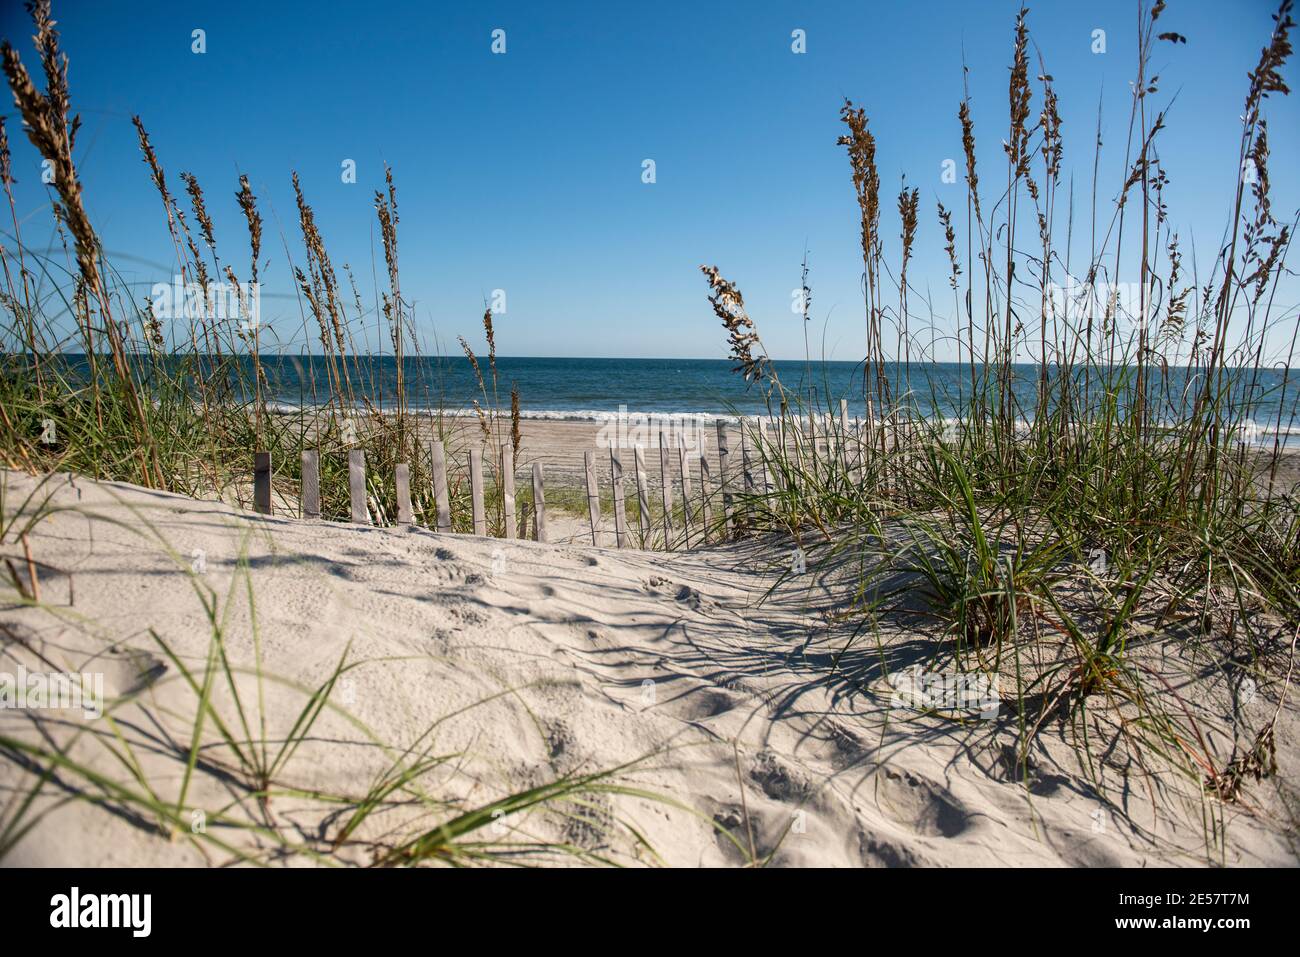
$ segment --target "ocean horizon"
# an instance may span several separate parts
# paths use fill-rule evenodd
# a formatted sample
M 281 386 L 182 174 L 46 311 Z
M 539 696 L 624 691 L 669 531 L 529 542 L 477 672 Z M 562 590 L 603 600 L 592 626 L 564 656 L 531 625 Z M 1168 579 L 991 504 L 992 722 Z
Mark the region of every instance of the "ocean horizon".
M 703 419 L 763 416 L 770 412 L 764 389 L 734 372 L 731 359 L 546 357 L 497 356 L 497 391 L 493 396 L 490 360 L 482 355 L 477 359 L 488 386 L 487 404 L 509 408 L 511 388 L 517 388 L 522 418 L 603 421 L 626 415 Z M 475 416 L 473 402 L 485 403 L 472 366 L 463 355 L 405 357 L 402 363 L 409 409 Z M 1285 369 L 1240 367 L 1229 371 L 1238 377 L 1233 396 L 1250 408 L 1249 428 L 1261 437 L 1278 434 L 1300 440 L 1300 395 Z M 813 398 L 819 408 L 837 409 L 841 399 L 847 399 L 850 418 L 865 415 L 862 362 L 823 360 L 773 360 L 773 366 L 787 392 L 797 396 L 805 409 Z M 950 362 L 887 363 L 886 372 L 895 395 L 909 393 L 920 412 L 958 418 L 970 393 L 970 365 Z M 327 359 L 319 355 L 261 355 L 269 407 L 288 412 L 327 405 L 332 399 Z M 396 406 L 398 364 L 392 355 L 353 355 L 345 359 L 354 389 L 383 410 Z M 1187 367 L 1148 367 L 1148 394 L 1156 396 L 1159 421 L 1175 421 L 1196 393 L 1196 381 Z M 1036 363 L 1014 364 L 1013 390 L 1025 414 L 1033 412 L 1040 368 Z M 251 380 L 251 357 L 240 355 L 241 373 L 231 377 L 236 388 Z M 86 370 L 84 353 L 74 366 Z

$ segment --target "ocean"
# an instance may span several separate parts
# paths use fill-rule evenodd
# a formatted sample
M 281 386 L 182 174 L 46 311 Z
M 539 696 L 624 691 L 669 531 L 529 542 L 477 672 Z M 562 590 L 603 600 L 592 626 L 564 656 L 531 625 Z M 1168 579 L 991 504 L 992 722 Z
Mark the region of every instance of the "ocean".
M 708 419 L 736 415 L 755 416 L 768 412 L 763 390 L 735 374 L 729 360 L 703 359 L 497 357 L 498 395 L 485 401 L 509 408 L 511 386 L 518 388 L 523 417 L 601 421 L 617 417 L 619 413 Z M 472 401 L 485 402 L 469 363 L 463 355 L 408 358 L 403 361 L 409 406 L 416 409 L 439 409 L 452 414 L 473 414 Z M 1231 370 L 1237 381 L 1233 394 L 1240 399 L 1249 394 L 1251 428 L 1263 438 L 1277 433 L 1300 442 L 1300 374 L 1272 368 Z M 847 398 L 851 417 L 864 415 L 862 363 L 778 360 L 774 366 L 785 388 L 800 395 L 805 403 L 814 388 L 819 406 L 838 409 L 838 399 Z M 962 412 L 962 395 L 970 395 L 969 367 L 955 363 L 912 364 L 910 372 L 897 363 L 886 368 L 895 395 L 909 389 L 915 404 L 924 411 L 950 418 Z M 287 410 L 324 404 L 331 396 L 325 362 L 318 356 L 263 355 L 262 360 L 272 405 Z M 382 407 L 392 407 L 396 395 L 397 363 L 392 356 L 357 356 L 347 360 L 354 388 Z M 1171 367 L 1166 374 L 1153 367 L 1148 394 L 1158 395 L 1157 418 L 1168 422 L 1185 413 L 1200 384 L 1183 368 Z M 1026 415 L 1033 411 L 1038 383 L 1038 365 L 1015 365 L 1013 387 Z M 486 356 L 478 359 L 485 377 L 490 375 Z

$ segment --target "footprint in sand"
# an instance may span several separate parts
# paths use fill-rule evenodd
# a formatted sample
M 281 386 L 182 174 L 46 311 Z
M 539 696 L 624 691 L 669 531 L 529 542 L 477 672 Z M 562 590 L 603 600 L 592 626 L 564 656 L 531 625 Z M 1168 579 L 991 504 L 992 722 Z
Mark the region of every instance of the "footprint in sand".
M 898 772 L 885 768 L 879 780 L 878 805 L 885 815 L 923 835 L 950 838 L 957 836 L 969 827 L 970 813 L 961 802 L 940 785 L 907 771 Z

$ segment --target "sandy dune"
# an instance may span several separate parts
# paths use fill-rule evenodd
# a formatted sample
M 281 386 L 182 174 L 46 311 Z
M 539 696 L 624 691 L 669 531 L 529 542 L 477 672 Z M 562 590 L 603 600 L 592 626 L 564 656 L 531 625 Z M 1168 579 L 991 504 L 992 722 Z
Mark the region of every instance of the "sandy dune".
M 683 866 L 740 864 L 752 853 L 782 865 L 1138 865 L 1156 863 L 1295 864 L 1294 829 L 1275 779 L 1251 785 L 1242 806 L 1212 808 L 1227 819 L 1227 840 L 1207 842 L 1197 788 L 1168 770 L 1139 774 L 1130 755 L 1101 762 L 1108 793 L 1101 799 L 1058 732 L 1043 735 L 1025 774 L 1017 772 L 1011 716 L 962 724 L 898 707 L 889 680 L 923 657 L 927 635 L 899 630 L 862 641 L 831 667 L 852 626 L 827 623 L 838 592 L 813 569 L 766 594 L 790 556 L 784 548 L 750 543 L 669 555 L 516 542 L 255 516 L 215 503 L 57 475 L 47 486 L 61 507 L 30 536 L 35 559 L 72 574 L 42 573 L 43 608 L 20 608 L 10 582 L 0 585 L 3 670 L 102 671 L 115 722 L 158 794 L 176 800 L 195 700 L 148 630 L 152 629 L 195 668 L 202 668 L 211 630 L 194 585 L 211 586 L 226 624 L 228 654 L 239 666 L 254 664 L 254 628 L 238 562 L 248 562 L 264 671 L 285 681 L 264 684 L 266 736 L 281 739 L 308 697 L 343 656 L 362 662 L 335 686 L 328 711 L 277 776 L 299 793 L 274 798 L 267 813 L 296 840 L 329 843 L 342 812 L 304 795 L 313 789 L 354 795 L 435 722 L 439 752 L 459 755 L 421 781 L 429 796 L 476 804 L 574 772 L 594 772 L 642 759 L 616 779 L 674 801 L 607 793 L 566 815 L 544 811 L 494 825 L 493 836 L 521 834 L 563 841 L 622 860 Z M 47 816 L 11 850 L 7 864 L 203 864 L 204 855 L 111 802 L 65 801 L 78 784 L 60 773 L 36 804 Z M 106 723 L 69 712 L 0 711 L 0 735 L 66 743 L 81 734 L 68 753 L 118 781 L 131 778 L 101 742 Z M 1273 707 L 1268 687 L 1236 722 L 1219 705 L 1226 682 L 1210 675 L 1189 699 L 1211 747 L 1223 755 Z M 184 807 L 216 821 L 238 793 L 213 742 L 197 772 Z M 398 805 L 374 817 L 339 856 L 363 864 L 391 834 L 439 819 L 425 806 Z M 0 809 L 33 778 L 11 753 L 0 751 Z M 1277 730 L 1282 781 L 1296 781 L 1295 719 L 1288 710 Z M 37 480 L 5 472 L 4 510 L 12 515 Z M 245 850 L 271 847 L 266 839 L 230 828 L 225 838 Z M 219 687 L 213 700 L 229 716 L 230 694 Z M 240 692 L 255 702 L 256 684 L 246 674 Z M 1179 652 L 1161 648 L 1161 659 L 1177 667 Z M 634 824 L 648 848 L 621 824 Z

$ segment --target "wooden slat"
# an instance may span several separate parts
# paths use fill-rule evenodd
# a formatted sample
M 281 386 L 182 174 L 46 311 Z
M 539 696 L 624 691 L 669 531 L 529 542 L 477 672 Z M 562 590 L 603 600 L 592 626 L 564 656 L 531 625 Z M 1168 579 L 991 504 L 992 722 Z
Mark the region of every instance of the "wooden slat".
M 410 490 L 410 472 L 409 463 L 398 463 L 395 467 L 395 481 L 397 505 L 397 523 L 405 525 L 412 524 L 414 520 Z
M 621 548 L 627 548 L 627 529 L 625 509 L 623 468 L 618 451 L 611 447 L 610 453 L 611 463 L 611 482 L 614 507 L 614 514 L 616 547 Z
M 758 421 L 759 443 L 756 453 L 758 458 L 762 463 L 763 483 L 761 491 L 766 495 L 770 495 L 774 487 L 772 474 L 768 466 L 768 460 L 773 454 L 768 435 L 766 418 L 760 417 Z
M 852 445 L 853 451 L 853 463 L 851 469 L 856 481 L 861 484 L 863 477 L 864 454 L 862 422 L 856 415 L 853 420 L 854 424 L 854 437 Z
M 473 525 L 474 534 L 480 536 L 486 536 L 487 532 L 483 487 L 482 454 L 481 449 L 470 449 L 470 473 Z
M 747 494 L 753 494 L 755 486 L 751 445 L 748 429 L 743 421 L 740 428 L 741 450 L 742 484 L 743 491 Z
M 786 423 L 782 420 L 773 424 L 772 451 L 773 458 L 782 463 L 789 463 L 791 453 L 786 444 Z M 771 488 L 775 491 L 784 491 L 789 474 L 787 469 L 780 469 L 770 474 Z
M 271 490 L 271 455 L 269 451 L 259 451 L 255 453 L 254 472 L 254 506 L 256 511 L 263 514 L 272 514 Z
M 691 526 L 691 483 L 687 451 L 684 435 L 679 434 L 679 465 L 681 476 L 683 511 L 683 525 L 684 547 L 690 548 Z
M 708 461 L 707 450 L 702 447 L 700 457 L 700 511 L 702 531 L 701 543 L 707 543 L 712 523 L 712 519 L 710 503 L 711 485 L 710 467 Z
M 839 403 L 839 418 L 837 447 L 840 457 L 846 472 L 849 470 L 851 458 L 850 453 L 849 436 L 848 403 L 846 398 L 840 398 Z
M 816 389 L 811 389 L 810 394 L 810 403 L 808 411 L 808 441 L 810 458 L 814 474 L 816 474 L 818 459 L 818 447 Z
M 664 533 L 664 546 L 665 550 L 671 550 L 672 526 L 672 484 L 670 476 L 670 452 L 664 430 L 659 430 L 659 453 L 661 469 L 661 480 Z
M 803 460 L 802 443 L 800 442 L 798 416 L 790 416 L 787 398 L 782 398 L 780 410 L 780 438 L 783 449 L 789 450 L 793 456 L 797 471 L 802 468 Z
M 637 489 L 639 513 L 639 522 L 643 547 L 647 543 L 650 535 L 649 488 L 645 466 L 644 451 L 643 446 L 637 445 L 634 449 L 634 464 Z
M 730 489 L 730 477 L 729 472 L 730 460 L 729 441 L 726 429 L 726 423 L 722 420 L 718 420 L 716 426 L 718 445 L 719 472 L 718 481 L 721 494 L 721 505 L 722 509 L 721 524 L 724 539 L 730 536 L 732 518 L 731 514 L 732 496 Z
M 587 450 L 584 454 L 587 499 L 592 540 L 593 545 L 599 547 L 600 543 L 600 515 L 599 492 L 596 476 L 594 451 Z
M 532 479 L 534 498 L 534 509 L 535 537 L 538 542 L 548 542 L 546 523 L 543 471 L 541 463 L 534 462 L 532 470 Z
M 743 519 L 739 522 L 747 531 L 752 524 L 752 501 L 749 497 L 755 493 L 755 481 L 753 465 L 753 456 L 747 423 L 742 419 L 740 426 L 741 454 L 741 482 L 743 491 L 746 496 L 746 504 L 743 510 Z
M 502 450 L 502 469 L 501 474 L 503 505 L 503 517 L 505 528 L 505 538 L 512 539 L 517 538 L 516 520 L 514 458 L 513 449 L 507 447 Z
M 366 467 L 364 450 L 354 449 L 349 451 L 348 457 L 350 502 L 350 512 L 352 522 L 360 524 L 369 524 L 370 520 L 367 508 L 366 481 Z
M 436 440 L 432 443 L 431 461 L 435 500 L 437 530 L 441 532 L 452 532 L 449 498 L 449 492 L 444 443 Z
M 304 450 L 301 455 L 301 511 L 303 519 L 319 519 L 320 511 L 319 453 L 315 450 Z

